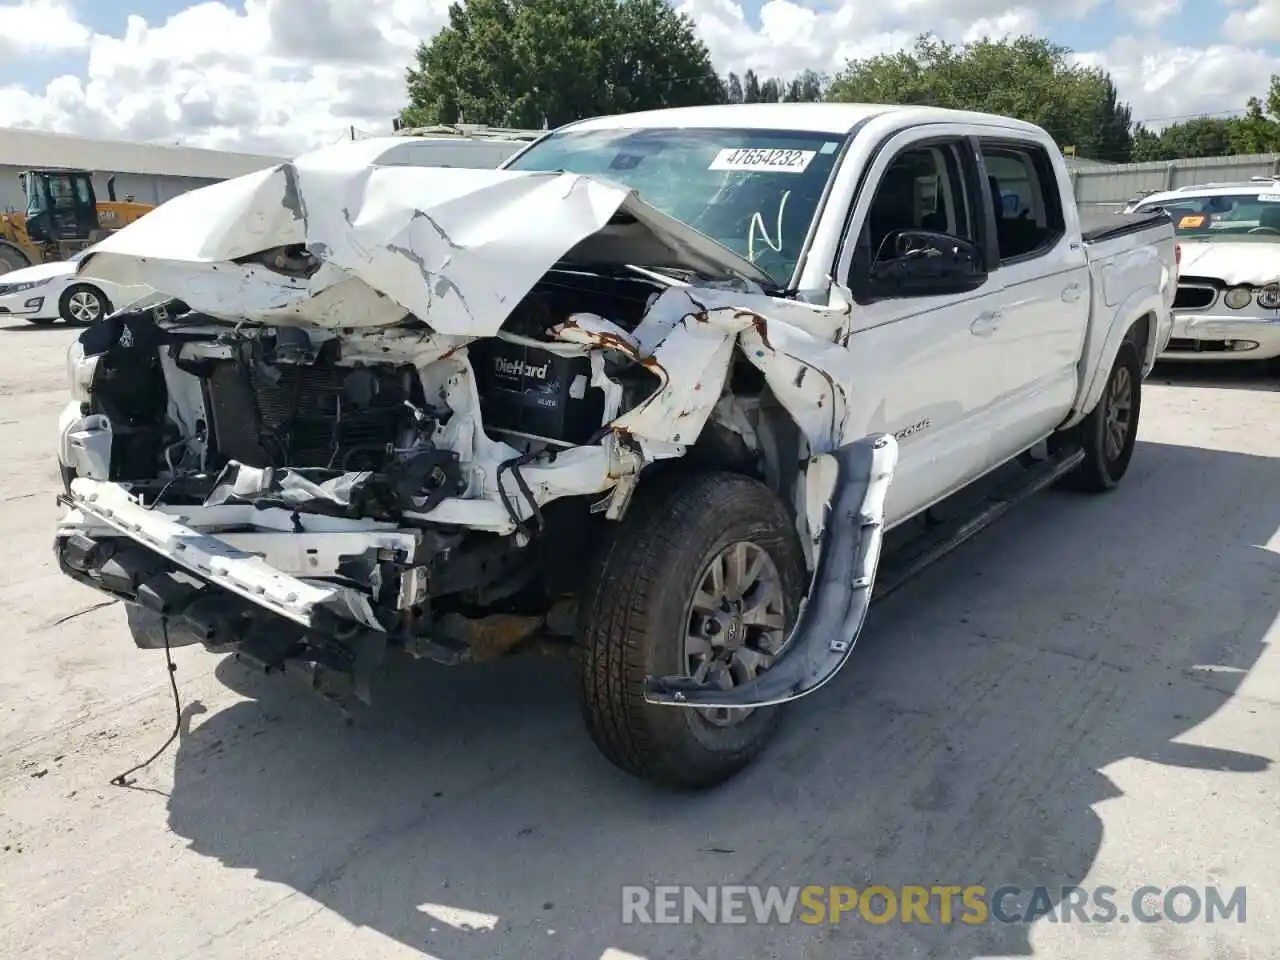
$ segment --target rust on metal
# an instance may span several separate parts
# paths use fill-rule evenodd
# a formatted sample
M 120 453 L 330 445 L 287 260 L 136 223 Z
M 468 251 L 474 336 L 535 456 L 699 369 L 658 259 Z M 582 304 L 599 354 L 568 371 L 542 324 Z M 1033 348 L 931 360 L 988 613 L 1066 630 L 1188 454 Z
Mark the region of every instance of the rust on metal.
M 773 348 L 768 338 L 768 321 L 764 316 L 754 311 L 739 307 L 734 314 L 735 319 L 749 318 L 755 330 L 766 348 L 772 352 Z
M 505 656 L 541 632 L 544 622 L 542 617 L 499 613 L 473 619 L 455 613 L 444 616 L 437 626 L 440 631 L 467 645 L 468 651 L 467 659 L 473 662 L 485 662 Z

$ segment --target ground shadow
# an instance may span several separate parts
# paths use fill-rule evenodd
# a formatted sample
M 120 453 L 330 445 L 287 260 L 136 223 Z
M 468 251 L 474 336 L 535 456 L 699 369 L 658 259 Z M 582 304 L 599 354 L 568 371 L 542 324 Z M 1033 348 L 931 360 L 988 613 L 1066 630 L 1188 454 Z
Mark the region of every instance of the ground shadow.
M 1100 770 L 1125 757 L 1214 771 L 1227 779 L 1267 768 L 1269 758 L 1174 742 L 1221 707 L 1258 657 L 1278 604 L 1276 555 L 1260 548 L 1280 525 L 1280 502 L 1261 493 L 1274 477 L 1274 460 L 1143 442 L 1126 485 L 1105 498 L 1043 493 L 878 606 L 851 665 L 830 687 L 792 709 L 779 742 L 745 775 L 709 795 L 671 797 L 617 773 L 595 753 L 578 720 L 569 664 L 537 659 L 455 670 L 410 669 L 388 681 L 374 707 L 347 725 L 326 705 L 289 684 L 261 679 L 228 659 L 218 667 L 222 679 L 257 698 L 207 717 L 179 746 L 169 824 L 197 852 L 292 888 L 346 918 L 443 960 L 599 958 L 611 947 L 644 958 L 966 958 L 1032 954 L 1026 925 L 932 926 L 847 922 L 836 927 L 625 926 L 620 922 L 623 884 L 961 884 L 1071 887 L 1087 876 L 1103 838 L 1093 806 L 1119 792 Z M 1216 495 L 1257 498 L 1236 526 L 1178 523 L 1179 517 Z
M 1175 362 L 1161 361 L 1150 374 L 1148 382 L 1161 385 L 1210 387 L 1220 389 L 1280 392 L 1280 363 L 1247 361 L 1207 362 L 1193 361 Z
M 70 325 L 59 322 L 48 324 L 35 324 L 28 322 L 22 322 L 22 323 L 0 326 L 0 333 L 37 332 L 52 332 L 67 329 L 65 328 Z

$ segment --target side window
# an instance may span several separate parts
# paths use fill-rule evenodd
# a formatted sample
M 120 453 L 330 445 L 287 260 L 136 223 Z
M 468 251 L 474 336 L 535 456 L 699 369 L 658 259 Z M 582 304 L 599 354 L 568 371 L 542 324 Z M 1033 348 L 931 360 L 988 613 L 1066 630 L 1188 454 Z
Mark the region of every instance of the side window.
M 1002 262 L 1034 257 L 1048 252 L 1065 235 L 1065 221 L 1053 166 L 1044 148 L 1032 145 L 1018 146 L 983 144 L 982 154 L 995 209 L 997 241 Z
M 894 257 L 895 253 L 885 242 L 894 231 L 909 229 L 927 230 L 973 240 L 974 235 L 959 157 L 955 144 L 942 144 L 909 148 L 896 156 L 881 176 L 863 228 L 872 261 Z

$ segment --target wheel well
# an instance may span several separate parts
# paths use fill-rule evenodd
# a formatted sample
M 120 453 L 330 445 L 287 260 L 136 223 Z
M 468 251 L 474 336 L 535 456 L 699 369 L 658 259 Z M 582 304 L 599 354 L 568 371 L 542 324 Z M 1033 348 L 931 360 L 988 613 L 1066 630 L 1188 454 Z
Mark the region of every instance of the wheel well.
M 72 293 L 78 289 L 86 289 L 96 294 L 102 303 L 104 308 L 108 308 L 112 306 L 110 299 L 103 289 L 90 281 L 75 281 L 67 286 L 59 296 L 60 303 Z
M 732 371 L 720 400 L 696 441 L 682 457 L 656 461 L 645 468 L 641 476 L 641 485 L 677 475 L 719 471 L 739 474 L 760 481 L 773 490 L 793 518 L 796 513 L 795 492 L 810 452 L 804 433 L 754 368 L 744 363 L 745 370 Z
M 1126 333 L 1125 340 L 1133 343 L 1145 368 L 1147 359 L 1147 352 L 1153 327 L 1153 316 L 1150 312 L 1135 321 Z

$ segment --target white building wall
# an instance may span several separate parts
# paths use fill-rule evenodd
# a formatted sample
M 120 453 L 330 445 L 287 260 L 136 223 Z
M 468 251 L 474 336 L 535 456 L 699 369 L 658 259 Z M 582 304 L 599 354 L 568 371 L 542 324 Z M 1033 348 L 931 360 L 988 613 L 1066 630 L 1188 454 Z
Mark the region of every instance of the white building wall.
M 21 170 L 37 168 L 69 168 L 93 171 L 96 191 L 100 200 L 107 200 L 106 181 L 114 173 L 116 195 L 120 200 L 130 195 L 139 202 L 156 204 L 195 188 L 255 171 L 278 163 L 285 158 L 183 147 L 98 140 L 29 130 L 0 129 L 0 210 L 20 210 L 25 208 L 25 198 L 16 177 Z

